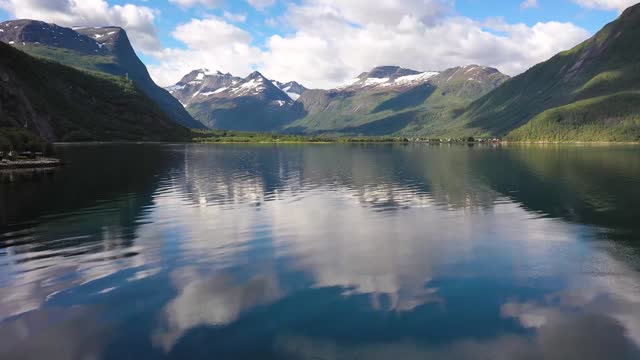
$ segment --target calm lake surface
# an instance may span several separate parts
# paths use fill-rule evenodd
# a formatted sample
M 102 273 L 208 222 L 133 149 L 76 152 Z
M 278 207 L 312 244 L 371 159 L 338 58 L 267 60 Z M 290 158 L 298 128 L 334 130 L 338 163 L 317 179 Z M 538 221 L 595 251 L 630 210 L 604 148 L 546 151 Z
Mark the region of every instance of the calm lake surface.
M 125 145 L 61 146 L 57 150 L 68 166 L 51 173 L 0 175 L 0 359 L 629 359 L 640 359 L 640 146 L 438 146 L 416 145 Z

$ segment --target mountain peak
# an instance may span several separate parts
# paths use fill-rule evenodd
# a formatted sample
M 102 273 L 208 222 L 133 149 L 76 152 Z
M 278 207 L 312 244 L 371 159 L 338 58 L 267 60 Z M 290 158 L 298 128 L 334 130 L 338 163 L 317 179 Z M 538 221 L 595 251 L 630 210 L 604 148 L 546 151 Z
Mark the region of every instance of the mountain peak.
M 268 81 L 268 79 L 262 75 L 259 71 L 255 71 L 248 75 L 246 79 L 252 79 L 264 81 Z

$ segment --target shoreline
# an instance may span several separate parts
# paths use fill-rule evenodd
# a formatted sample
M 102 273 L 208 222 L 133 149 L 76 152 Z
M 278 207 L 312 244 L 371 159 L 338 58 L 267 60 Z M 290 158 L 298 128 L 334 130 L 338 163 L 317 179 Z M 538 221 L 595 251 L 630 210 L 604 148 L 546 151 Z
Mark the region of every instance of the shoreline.
M 320 141 L 316 140 L 304 141 L 218 141 L 192 141 L 188 142 L 180 141 L 173 142 L 169 141 L 165 142 L 153 141 L 146 142 L 144 141 L 102 141 L 80 142 L 54 142 L 53 145 L 60 146 L 104 145 L 112 145 L 159 144 L 186 144 L 202 145 L 205 144 L 407 144 L 456 145 L 640 145 L 640 141 L 579 141 L 490 141 L 480 142 L 444 141 L 415 141 L 391 140 L 361 139 L 345 140 L 337 138 Z M 48 158 L 46 160 L 58 160 L 60 159 Z M 27 161 L 38 161 L 36 160 L 24 160 Z M 0 163 L 0 170 L 2 165 Z
M 22 169 L 26 170 L 31 169 L 52 168 L 56 168 L 65 165 L 61 159 L 53 158 L 40 158 L 38 159 L 25 159 L 5 161 L 6 160 L 0 161 L 0 171 L 5 170 L 9 170 Z

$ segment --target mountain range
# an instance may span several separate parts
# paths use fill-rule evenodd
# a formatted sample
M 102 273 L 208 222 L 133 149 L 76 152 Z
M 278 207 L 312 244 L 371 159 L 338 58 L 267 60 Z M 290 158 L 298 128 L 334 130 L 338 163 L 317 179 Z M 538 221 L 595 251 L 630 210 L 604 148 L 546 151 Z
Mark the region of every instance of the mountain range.
M 499 86 L 509 78 L 494 68 L 474 65 L 447 69 L 441 72 L 435 71 L 420 72 L 395 66 L 381 66 L 364 73 L 335 89 L 306 91 L 298 100 L 303 106 L 302 116 L 287 127 L 288 131 L 310 133 L 331 133 L 355 135 L 378 135 L 397 134 L 428 135 L 432 130 L 429 125 L 442 114 L 450 112 L 467 105 Z
M 159 109 L 158 124 L 147 122 L 146 126 L 160 126 L 166 117 L 185 127 L 305 134 L 418 136 L 423 137 L 499 137 L 517 141 L 640 141 L 640 31 L 640 5 L 634 5 L 588 40 L 537 65 L 520 75 L 510 78 L 496 69 L 478 65 L 459 66 L 440 71 L 420 71 L 394 66 L 376 67 L 333 89 L 309 89 L 294 81 L 283 83 L 266 77 L 256 71 L 245 77 L 205 69 L 195 70 L 186 75 L 176 84 L 164 89 L 153 83 L 145 67 L 131 47 L 125 31 L 116 27 L 88 28 L 67 28 L 32 20 L 16 20 L 0 24 L 0 41 L 37 58 L 25 57 L 27 63 L 36 66 L 52 67 L 52 61 L 80 70 L 95 83 L 107 81 L 114 85 L 122 105 L 126 103 L 126 97 L 119 97 L 123 92 L 135 94 L 138 109 L 149 107 L 154 115 Z M 18 71 L 19 64 L 3 61 L 4 72 L 22 80 L 0 88 L 0 115 L 17 106 L 4 100 L 22 91 L 31 103 L 48 103 L 50 96 L 33 90 L 35 86 L 25 80 L 29 75 Z M 37 131 L 53 139 L 65 138 L 64 130 L 55 122 L 48 131 L 44 125 Z M 74 82 L 80 75 L 65 69 L 57 74 L 47 74 L 60 83 Z M 96 92 L 92 84 L 87 91 L 95 102 L 111 101 L 107 94 Z M 84 131 L 99 137 L 104 135 L 96 121 Z M 48 106 L 38 106 L 39 111 L 45 114 Z M 31 110 L 20 110 L 21 119 Z M 2 122 L 20 125 L 21 121 L 6 121 Z M 75 94 L 67 90 L 67 100 Z M 14 60 L 23 55 L 12 54 Z M 28 98 L 39 94 L 41 98 Z
M 165 88 L 185 106 L 194 117 L 208 127 L 235 130 L 267 131 L 297 133 L 324 133 L 382 135 L 402 131 L 411 133 L 410 123 L 424 113 L 448 110 L 455 106 L 467 105 L 506 81 L 508 77 L 496 69 L 474 65 L 449 69 L 441 72 L 421 72 L 396 66 L 381 66 L 364 73 L 336 89 L 326 90 L 310 90 L 295 81 L 284 83 L 268 79 L 257 71 L 244 78 L 205 69 L 195 70 L 186 75 L 176 84 Z
M 281 83 L 277 81 L 268 79 L 258 72 L 254 72 L 245 78 L 236 77 L 228 73 L 224 74 L 218 70 L 214 72 L 207 69 L 201 69 L 192 71 L 175 84 L 166 88 L 169 92 L 181 102 L 197 120 L 208 127 L 213 128 L 235 130 L 262 131 L 281 131 L 292 121 L 297 117 L 299 105 L 294 102 L 308 89 L 295 82 Z

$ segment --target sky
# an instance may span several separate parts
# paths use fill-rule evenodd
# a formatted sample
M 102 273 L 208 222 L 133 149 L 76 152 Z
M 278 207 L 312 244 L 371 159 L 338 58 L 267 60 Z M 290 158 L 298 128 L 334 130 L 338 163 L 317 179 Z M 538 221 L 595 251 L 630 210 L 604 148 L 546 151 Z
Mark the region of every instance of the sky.
M 191 70 L 205 68 L 245 76 L 256 69 L 269 78 L 284 82 L 295 80 L 310 88 L 331 88 L 344 82 L 378 65 L 396 65 L 422 71 L 437 71 L 452 67 L 473 64 L 495 67 L 509 75 L 516 75 L 561 51 L 571 48 L 592 35 L 615 18 L 627 7 L 639 2 L 634 0 L 0 0 L 0 20 L 27 18 L 52 22 L 62 26 L 102 26 L 113 25 L 125 28 L 138 54 L 145 63 L 155 81 L 162 86 L 172 85 Z

